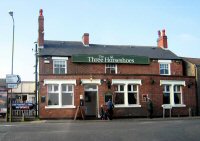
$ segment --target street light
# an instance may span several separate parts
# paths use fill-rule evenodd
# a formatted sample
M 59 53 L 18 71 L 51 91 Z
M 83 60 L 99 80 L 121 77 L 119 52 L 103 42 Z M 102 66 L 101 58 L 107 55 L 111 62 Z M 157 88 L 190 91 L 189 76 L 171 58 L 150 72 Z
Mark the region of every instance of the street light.
M 13 23 L 13 35 L 12 48 L 12 60 L 11 73 L 13 76 L 13 65 L 14 51 L 14 30 L 15 26 L 13 14 L 13 11 L 9 11 L 9 15 L 12 17 Z
M 13 76 L 13 65 L 14 51 L 14 30 L 15 26 L 14 22 L 13 11 L 9 11 L 9 15 L 12 17 L 13 23 L 13 34 L 12 47 L 12 60 L 11 73 Z M 11 87 L 11 91 L 10 102 L 10 118 L 9 119 L 11 123 L 12 121 L 12 89 Z

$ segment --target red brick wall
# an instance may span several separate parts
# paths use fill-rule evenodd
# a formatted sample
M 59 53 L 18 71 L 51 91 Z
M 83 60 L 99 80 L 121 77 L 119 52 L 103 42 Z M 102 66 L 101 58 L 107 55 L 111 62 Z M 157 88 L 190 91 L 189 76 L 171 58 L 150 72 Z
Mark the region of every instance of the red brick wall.
M 114 111 L 114 116 L 117 117 L 142 117 L 147 116 L 146 107 L 146 102 L 142 102 L 142 95 L 145 94 L 149 94 L 153 102 L 154 106 L 154 116 L 162 116 L 162 109 L 161 105 L 163 104 L 163 88 L 160 84 L 160 80 L 181 80 L 186 82 L 186 86 L 189 82 L 193 82 L 194 86 L 193 84 L 189 89 L 187 86 L 183 87 L 183 100 L 186 107 L 180 108 L 173 108 L 172 111 L 172 116 L 184 116 L 188 115 L 188 111 L 189 107 L 193 108 L 193 110 L 196 110 L 196 102 L 195 77 L 170 76 L 148 75 L 135 75 L 137 76 L 131 75 L 97 75 L 99 74 L 93 76 L 94 79 L 129 79 L 140 79 L 142 80 L 142 84 L 139 88 L 139 94 L 141 107 L 137 108 L 115 108 Z M 80 79 L 89 79 L 91 75 L 40 75 L 40 84 L 39 103 L 40 111 L 39 109 L 40 118 L 73 118 L 75 114 L 76 109 L 45 109 L 45 106 L 47 106 L 47 102 L 45 103 L 41 103 L 41 96 L 47 96 L 47 89 L 45 85 L 43 85 L 43 80 L 46 79 L 64 79 L 62 80 L 71 79 L 75 79 L 77 80 L 77 84 L 75 87 L 75 92 L 74 90 L 75 98 L 75 106 L 79 105 L 80 94 L 84 94 L 84 89 L 83 85 L 80 84 Z M 108 90 L 106 82 L 103 82 L 102 84 L 98 86 L 99 106 L 100 108 L 100 105 L 105 104 L 104 101 L 104 93 Z M 152 80 L 154 80 L 154 83 L 152 83 Z
M 154 116 L 162 116 L 162 109 L 161 105 L 163 104 L 163 88 L 160 84 L 160 80 L 181 80 L 186 81 L 186 85 L 187 83 L 192 82 L 195 84 L 195 80 L 194 77 L 184 77 L 183 74 L 182 61 L 172 61 L 171 66 L 171 76 L 159 76 L 159 64 L 157 60 L 151 60 L 151 63 L 148 65 L 138 65 L 122 64 L 118 64 L 118 74 L 110 75 L 105 73 L 105 64 L 90 64 L 72 63 L 70 57 L 67 63 L 68 73 L 63 75 L 53 75 L 53 60 L 49 57 L 44 58 L 46 59 L 40 57 L 39 62 L 39 71 L 40 91 L 39 96 L 40 108 L 39 113 L 40 111 L 40 118 L 73 118 L 75 114 L 76 109 L 73 108 L 69 109 L 45 109 L 45 106 L 47 106 L 47 97 L 45 103 L 41 103 L 41 96 L 47 96 L 47 89 L 45 85 L 43 85 L 44 79 L 64 79 L 62 80 L 71 79 L 77 79 L 77 84 L 74 91 L 75 95 L 75 100 L 74 102 L 77 107 L 79 104 L 80 94 L 84 94 L 84 87 L 80 83 L 80 79 L 89 79 L 92 74 L 93 79 L 111 79 L 109 80 L 116 79 L 142 79 L 142 84 L 139 88 L 139 96 L 141 107 L 137 108 L 115 108 L 114 115 L 116 117 L 129 116 L 133 117 L 140 116 L 147 116 L 146 107 L 146 102 L 142 102 L 142 94 L 149 94 L 153 101 L 154 105 Z M 173 116 L 179 116 L 188 115 L 188 108 L 191 107 L 195 110 L 196 106 L 195 85 L 193 85 L 191 88 L 183 87 L 183 95 L 184 103 L 188 107 L 180 108 L 173 108 L 172 112 Z M 108 90 L 106 82 L 104 82 L 98 86 L 99 108 L 104 102 L 104 93 Z M 44 63 L 44 59 L 49 60 L 49 63 Z
M 118 75 L 119 74 L 148 74 L 159 75 L 159 64 L 157 60 L 153 60 L 155 61 L 151 61 L 149 65 L 144 65 L 126 64 L 117 64 Z M 69 58 L 69 59 L 67 62 L 67 74 L 104 74 L 105 72 L 105 64 L 90 64 L 84 63 L 86 64 L 77 63 L 73 63 L 71 62 L 71 58 Z M 44 58 L 40 58 L 40 69 L 39 73 L 42 74 L 53 74 L 53 62 L 51 58 L 49 57 L 50 58 L 46 58 L 51 62 L 47 64 L 44 63 Z M 171 66 L 171 75 L 175 75 L 182 76 L 183 74 L 182 61 L 172 61 Z

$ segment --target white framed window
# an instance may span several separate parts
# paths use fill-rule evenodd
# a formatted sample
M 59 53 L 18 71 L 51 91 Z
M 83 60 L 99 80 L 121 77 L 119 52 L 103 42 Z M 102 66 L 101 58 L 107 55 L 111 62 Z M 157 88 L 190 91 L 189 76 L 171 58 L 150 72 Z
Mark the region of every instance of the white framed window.
M 171 105 L 173 107 L 183 107 L 187 106 L 183 103 L 183 98 L 182 87 L 185 86 L 185 81 L 168 80 L 161 80 L 160 85 L 163 85 L 163 105 L 168 104 L 166 105 Z
M 56 74 L 66 74 L 67 72 L 67 62 L 68 58 L 66 57 L 52 57 L 53 61 L 53 73 Z
M 44 108 L 75 108 L 74 103 L 74 87 L 76 84 L 76 80 L 44 80 L 44 85 L 47 85 L 47 106 Z
M 65 105 L 73 105 L 74 90 L 74 86 L 69 84 L 62 84 L 61 87 L 62 85 L 61 89 L 62 87 L 62 103 L 63 107 Z
M 164 85 L 163 96 L 163 104 L 170 104 L 170 85 Z
M 171 75 L 171 71 L 170 66 L 171 60 L 160 60 L 158 61 L 159 63 L 160 75 Z
M 125 99 L 124 101 L 125 97 L 124 95 L 125 95 L 124 89 L 124 85 L 120 84 L 118 85 L 113 86 L 115 87 L 115 104 L 118 104 L 116 105 L 121 104 L 125 104 Z
M 49 84 L 47 88 L 48 94 L 48 106 L 55 105 L 59 105 L 59 87 L 58 89 L 59 85 L 55 84 L 50 84 L 50 86 Z
M 105 73 L 108 74 L 117 74 L 117 64 L 105 64 Z
M 114 99 L 115 107 L 141 107 L 139 100 L 139 85 L 141 85 L 141 80 L 135 79 L 129 79 L 131 80 L 123 79 L 113 79 L 112 81 L 112 85 L 113 83 L 115 89 L 114 94 Z
M 177 104 L 182 104 L 182 87 L 179 85 L 174 85 L 174 103 Z
M 137 104 L 138 98 L 138 85 L 130 84 L 128 86 L 128 104 Z

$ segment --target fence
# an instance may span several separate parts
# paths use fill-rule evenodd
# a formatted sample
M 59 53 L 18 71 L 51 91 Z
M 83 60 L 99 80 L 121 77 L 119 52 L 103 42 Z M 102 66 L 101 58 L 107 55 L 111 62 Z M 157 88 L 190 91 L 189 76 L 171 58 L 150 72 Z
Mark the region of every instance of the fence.
M 17 117 L 23 117 L 21 116 L 28 117 L 33 117 L 37 114 L 36 113 L 35 109 L 30 109 L 32 110 L 12 110 L 12 116 Z

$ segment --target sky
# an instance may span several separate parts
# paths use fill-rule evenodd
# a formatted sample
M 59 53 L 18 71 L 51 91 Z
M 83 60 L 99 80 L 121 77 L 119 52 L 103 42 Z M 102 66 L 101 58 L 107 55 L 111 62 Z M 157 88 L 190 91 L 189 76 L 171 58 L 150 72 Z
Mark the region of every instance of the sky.
M 124 45 L 153 46 L 157 46 L 158 30 L 165 29 L 168 40 L 168 49 L 175 53 L 176 55 L 184 57 L 200 58 L 200 27 L 200 1 L 198 0 L 97 0 L 44 0 L 0 0 L 0 78 L 6 78 L 6 74 L 11 74 L 12 54 L 12 35 L 13 25 L 12 18 L 8 13 L 11 9 L 14 13 L 15 26 L 13 74 L 20 75 L 22 81 L 33 81 L 35 77 L 34 75 L 35 69 L 35 59 L 34 52 L 35 46 L 34 42 L 37 41 L 38 35 L 38 22 L 39 10 L 43 8 L 44 22 L 44 36 L 45 40 L 76 41 L 81 41 L 81 38 L 84 33 L 90 33 L 90 43 L 95 44 Z

